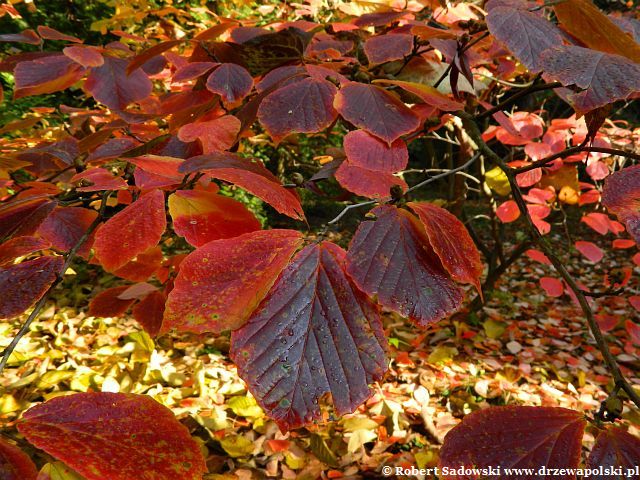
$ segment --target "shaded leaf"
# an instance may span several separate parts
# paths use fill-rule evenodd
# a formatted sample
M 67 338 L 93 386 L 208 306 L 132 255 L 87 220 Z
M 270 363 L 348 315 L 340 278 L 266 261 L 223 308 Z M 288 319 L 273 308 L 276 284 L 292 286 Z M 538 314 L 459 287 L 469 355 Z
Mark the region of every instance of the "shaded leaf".
M 110 288 L 103 291 L 98 294 L 90 301 L 87 315 L 97 317 L 117 317 L 123 315 L 135 301 L 135 298 L 123 299 L 119 297 L 130 287 L 124 286 Z
M 79 241 L 97 217 L 97 211 L 79 207 L 56 207 L 42 224 L 37 232 L 47 240 L 58 250 L 64 252 L 71 250 Z M 77 253 L 82 256 L 86 257 L 89 253 L 93 238 L 89 238 L 78 248 Z
M 153 478 L 157 480 L 173 480 L 177 478 L 188 480 L 200 480 L 206 468 L 199 446 L 191 437 L 186 427 L 176 420 L 172 412 L 150 397 L 143 395 L 115 393 L 80 393 L 56 398 L 27 410 L 17 428 L 32 444 L 64 462 L 89 480 L 129 480 L 133 478 Z
M 16 85 L 15 86 L 14 97 L 15 99 L 27 96 L 44 94 L 64 90 L 80 80 L 83 76 L 85 71 L 83 67 L 66 56 L 62 55 L 61 54 L 18 63 L 14 71 Z
M 611 426 L 603 431 L 597 436 L 595 445 L 587 459 L 586 467 L 590 469 L 597 469 L 601 467 L 606 471 L 608 469 L 622 469 L 622 475 L 600 475 L 596 474 L 585 477 L 586 479 L 601 480 L 605 478 L 619 480 L 630 477 L 629 472 L 634 472 L 637 467 L 640 463 L 640 440 L 623 429 L 615 426 Z
M 632 237 L 640 244 L 640 165 L 632 165 L 614 173 L 606 178 L 602 194 L 602 203 L 623 222 L 625 223 L 627 230 Z
M 357 166 L 371 170 L 392 173 L 397 172 L 406 168 L 408 162 L 409 156 L 408 150 L 404 141 L 400 139 L 389 145 L 375 137 L 362 130 L 356 130 L 346 134 L 343 139 L 343 145 L 347 158 L 351 165 Z
M 85 170 L 73 176 L 70 180 L 70 182 L 81 182 L 81 186 L 76 189 L 79 191 L 86 192 L 97 191 L 126 189 L 128 186 L 126 182 L 121 177 L 115 176 L 107 170 L 103 168 L 96 167 Z
M 576 249 L 590 261 L 596 263 L 603 259 L 604 253 L 597 245 L 591 242 L 585 241 L 576 241 L 575 244 Z
M 516 203 L 512 200 L 508 200 L 497 207 L 496 212 L 496 216 L 504 223 L 509 223 L 514 221 L 518 219 L 520 215 L 520 211 Z
M 164 205 L 164 193 L 159 190 L 155 190 L 140 198 L 112 217 L 99 228 L 95 235 L 94 248 L 96 256 L 102 266 L 108 271 L 113 271 L 118 269 L 141 253 L 158 244 L 166 228 L 166 219 Z
M 234 105 L 243 99 L 250 93 L 253 86 L 253 79 L 247 70 L 240 66 L 232 63 L 224 63 L 216 68 L 207 78 L 206 87 L 209 91 L 220 95 L 225 105 Z
M 34 234 L 56 206 L 56 202 L 50 200 L 46 197 L 39 196 L 37 197 L 28 197 L 11 201 L 0 205 L 0 239 L 7 239 L 13 236 L 26 236 Z
M 284 188 L 276 177 L 259 162 L 227 152 L 215 152 L 190 158 L 180 167 L 181 173 L 191 173 L 197 171 L 203 171 L 214 178 L 220 179 L 237 185 L 265 201 L 279 212 L 296 219 L 304 219 L 304 214 L 297 196 Z
M 140 302 L 135 305 L 132 311 L 132 316 L 144 329 L 151 337 L 155 337 L 159 332 L 162 324 L 165 308 L 166 297 L 162 292 L 154 291 L 145 296 Z
M 262 75 L 284 64 L 295 63 L 302 61 L 305 50 L 313 34 L 304 32 L 296 28 L 291 27 L 274 33 L 268 33 L 253 37 L 243 43 L 237 50 L 240 57 L 252 75 Z M 233 31 L 237 32 L 238 28 Z
M 518 480 L 531 480 L 539 478 L 538 471 L 541 466 L 552 468 L 577 468 L 580 460 L 581 442 L 586 422 L 582 413 L 562 408 L 518 406 L 505 407 L 492 407 L 474 412 L 464 417 L 463 421 L 449 432 L 445 438 L 440 453 L 439 466 L 453 469 L 461 467 L 474 468 L 501 467 L 501 474 L 490 476 L 502 480 L 508 480 L 514 477 L 504 473 L 504 468 L 532 468 L 534 473 L 530 475 L 522 474 L 518 476 Z M 476 477 L 469 475 L 454 475 L 442 477 L 448 479 L 470 479 Z M 555 479 L 573 479 L 575 475 L 553 475 Z
M 161 265 L 163 258 L 161 247 L 155 246 L 142 253 L 138 254 L 135 258 L 123 266 L 112 272 L 114 275 L 131 281 L 138 282 L 147 280 Z
M 4 480 L 35 480 L 38 474 L 38 470 L 32 460 L 19 448 L 5 439 L 4 437 L 0 436 L 0 477 Z
M 452 214 L 446 210 L 433 204 L 425 202 L 411 202 L 407 205 L 417 214 L 425 230 L 432 248 L 438 256 L 442 264 L 455 281 L 474 285 L 479 294 L 482 295 L 480 280 L 483 271 L 483 267 L 479 252 L 464 224 Z
M 85 83 L 86 90 L 99 102 L 115 110 L 121 110 L 131 103 L 144 99 L 149 96 L 152 90 L 152 84 L 146 73 L 139 69 L 127 75 L 126 70 L 129 62 L 125 59 L 108 56 L 104 56 L 104 65 L 92 69 Z
M 348 256 L 348 271 L 358 286 L 372 298 L 376 298 L 380 304 L 408 318 L 419 326 L 426 326 L 452 313 L 461 305 L 462 293 L 446 272 L 430 244 L 426 232 L 416 217 L 406 211 L 387 205 L 376 208 L 371 212 L 377 216 L 377 220 L 362 222 L 351 241 Z
M 534 12 L 528 11 L 535 3 L 524 1 L 515 1 L 491 0 L 485 5 L 488 12 L 486 19 L 488 29 L 493 36 L 508 47 L 511 52 L 534 74 L 543 69 L 540 63 L 540 54 L 548 48 L 563 44 L 563 39 L 561 31 L 543 16 L 541 12 Z
M 541 286 L 545 291 L 548 296 L 553 297 L 559 297 L 563 295 L 564 291 L 564 285 L 561 281 L 556 278 L 550 277 L 541 277 L 539 281 Z
M 12 318 L 22 313 L 42 297 L 61 272 L 64 262 L 63 257 L 43 256 L 32 260 L 0 268 L 0 290 L 2 294 L 0 298 L 0 318 Z
M 241 202 L 215 193 L 199 190 L 179 190 L 169 196 L 168 203 L 170 213 L 173 220 L 173 229 L 179 235 L 184 236 L 189 243 L 197 247 L 201 246 L 213 240 L 236 237 L 242 234 L 261 229 L 260 223 L 255 217 Z
M 215 119 L 207 121 L 192 123 L 182 126 L 178 132 L 178 138 L 184 142 L 191 142 L 197 140 L 201 141 L 204 153 L 226 150 L 232 147 L 236 142 L 241 126 L 240 120 L 232 115 L 226 115 Z
M 396 97 L 387 91 L 377 86 L 351 82 L 340 90 L 335 97 L 334 106 L 344 119 L 356 126 L 363 129 L 390 144 L 396 140 L 402 135 L 409 133 L 418 128 L 420 124 L 419 118 L 402 102 Z
M 191 62 L 177 69 L 172 78 L 172 82 L 179 82 L 191 80 L 199 77 L 209 71 L 218 64 L 211 62 Z
M 169 40 L 167 41 L 161 42 L 146 49 L 132 58 L 126 67 L 126 74 L 130 76 L 132 72 L 141 67 L 146 63 L 165 52 L 182 43 L 182 40 Z
M 397 185 L 404 193 L 408 188 L 406 182 L 402 179 L 384 171 L 373 170 L 354 165 L 348 160 L 341 163 L 335 173 L 335 177 L 342 187 L 356 194 L 370 198 L 387 198 L 391 196 L 390 190 Z
M 351 412 L 371 395 L 368 385 L 383 376 L 387 368 L 382 325 L 376 309 L 362 293 L 352 285 L 344 270 L 345 252 L 334 244 L 324 242 L 319 245 L 311 245 L 302 250 L 282 273 L 266 298 L 243 327 L 233 332 L 231 356 L 238 367 L 239 374 L 248 384 L 250 390 L 261 406 L 278 424 L 283 431 L 307 424 L 320 417 L 319 400 L 329 393 L 338 415 Z
M 411 53 L 414 43 L 412 34 L 386 34 L 374 36 L 366 40 L 363 47 L 370 64 L 379 64 L 394 60 L 398 60 Z
M 618 100 L 626 99 L 634 93 L 640 91 L 640 65 L 618 55 L 600 52 L 582 47 L 565 45 L 551 48 L 545 51 L 540 58 L 541 66 L 547 76 L 559 81 L 566 86 L 574 85 L 583 90 L 577 93 L 569 92 L 567 96 L 577 113 L 582 114 Z
M 271 230 L 248 233 L 235 238 L 212 241 L 197 249 L 186 257 L 181 264 L 174 288 L 169 294 L 161 332 L 166 332 L 172 329 L 202 333 L 236 329 L 244 323 L 267 293 L 282 270 L 301 243 L 301 234 L 292 230 Z
M 43 239 L 30 236 L 19 236 L 11 239 L 1 244 L 0 245 L 0 266 L 4 265 L 11 262 L 18 257 L 25 256 L 38 251 L 49 247 L 50 243 Z
M 333 84 L 325 80 L 306 78 L 292 84 L 286 85 L 267 95 L 262 102 L 258 110 L 258 119 L 275 142 L 277 143 L 287 136 L 293 133 L 316 133 L 326 128 L 333 123 L 337 116 L 334 106 L 334 100 L 337 90 Z

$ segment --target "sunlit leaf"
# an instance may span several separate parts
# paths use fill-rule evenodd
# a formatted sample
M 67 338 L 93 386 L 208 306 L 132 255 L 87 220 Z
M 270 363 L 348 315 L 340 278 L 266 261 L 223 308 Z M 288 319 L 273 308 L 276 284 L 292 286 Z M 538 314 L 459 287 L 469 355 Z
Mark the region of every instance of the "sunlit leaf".
M 377 216 L 376 221 L 366 221 L 361 223 L 351 242 L 348 253 L 348 272 L 359 287 L 371 297 L 377 298 L 380 304 L 408 318 L 419 326 L 426 326 L 454 312 L 461 305 L 462 293 L 445 270 L 429 242 L 428 236 L 417 218 L 407 211 L 386 205 L 378 207 L 371 212 Z
M 407 205 L 417 214 L 425 230 L 431 245 L 445 268 L 455 281 L 474 285 L 479 294 L 482 295 L 480 283 L 483 267 L 477 247 L 463 223 L 456 217 L 446 210 L 433 204 L 425 202 L 411 202 Z
M 369 301 L 350 281 L 344 270 L 344 251 L 333 244 L 325 242 L 319 245 L 311 245 L 302 250 L 283 272 L 261 305 L 242 328 L 233 332 L 231 354 L 242 377 L 258 402 L 283 430 L 294 429 L 320 418 L 319 400 L 328 393 L 338 414 L 351 412 L 371 395 L 368 384 L 382 377 L 387 368 L 382 327 L 377 311 Z
M 240 121 L 234 116 L 230 115 L 226 115 L 212 120 L 187 124 L 181 127 L 178 133 L 178 138 L 184 142 L 191 142 L 197 140 L 201 141 L 204 153 L 226 150 L 232 147 L 236 142 L 241 126 Z
M 159 190 L 155 190 L 144 195 L 111 218 L 100 227 L 95 235 L 94 248 L 97 258 L 103 267 L 108 271 L 114 271 L 121 267 L 141 253 L 158 244 L 160 239 L 166 228 L 166 218 L 164 206 L 164 193 Z
M 301 234 L 292 230 L 270 230 L 250 233 L 231 239 L 215 240 L 204 245 L 193 252 L 182 261 L 173 291 L 169 293 L 162 329 L 162 333 L 174 329 L 179 331 L 214 332 L 238 328 L 244 323 L 266 294 L 301 242 Z
M 389 145 L 375 137 L 362 130 L 348 132 L 343 139 L 343 147 L 348 160 L 351 165 L 358 166 L 364 168 L 383 172 L 394 173 L 404 169 L 408 163 L 409 155 L 408 150 L 404 141 L 399 139 Z
M 335 173 L 335 177 L 342 187 L 356 194 L 370 198 L 387 198 L 391 195 L 390 191 L 395 186 L 399 187 L 403 192 L 407 190 L 408 186 L 401 178 L 397 177 L 386 171 L 373 170 L 355 165 L 354 166 L 349 160 L 342 162 Z
M 58 397 L 27 410 L 17 428 L 32 444 L 59 459 L 90 480 L 130 480 L 134 478 L 147 478 L 152 470 L 154 480 L 173 480 L 177 478 L 188 480 L 200 480 L 206 468 L 199 446 L 191 437 L 187 429 L 176 420 L 172 412 L 150 397 L 143 395 L 115 393 L 81 393 L 73 395 Z

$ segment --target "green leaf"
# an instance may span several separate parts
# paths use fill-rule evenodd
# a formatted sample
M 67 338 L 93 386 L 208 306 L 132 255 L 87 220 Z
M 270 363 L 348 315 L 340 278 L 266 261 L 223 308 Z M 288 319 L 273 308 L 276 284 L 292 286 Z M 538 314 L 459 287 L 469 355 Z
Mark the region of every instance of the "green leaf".
M 330 466 L 335 467 L 338 465 L 337 458 L 331 449 L 327 445 L 324 439 L 320 435 L 312 434 L 311 436 L 310 447 L 313 454 L 322 462 Z

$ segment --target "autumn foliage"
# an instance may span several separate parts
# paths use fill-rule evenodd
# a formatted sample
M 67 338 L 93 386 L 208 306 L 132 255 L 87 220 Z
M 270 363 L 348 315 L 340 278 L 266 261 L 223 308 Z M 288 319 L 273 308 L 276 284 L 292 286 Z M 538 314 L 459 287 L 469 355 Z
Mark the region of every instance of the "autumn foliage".
M 607 273 L 600 286 L 588 286 L 572 276 L 553 245 L 569 215 L 601 236 L 615 235 L 610 248 L 632 253 L 640 240 L 640 173 L 637 131 L 615 115 L 640 94 L 640 21 L 631 15 L 605 15 L 588 0 L 543 3 L 520 0 L 490 0 L 481 6 L 464 3 L 447 5 L 426 1 L 373 3 L 363 12 L 353 1 L 322 15 L 310 1 L 299 8 L 297 19 L 258 26 L 232 18 L 216 18 L 206 28 L 173 38 L 168 33 L 145 37 L 119 30 L 110 32 L 119 39 L 95 46 L 46 26 L 0 36 L 0 41 L 27 47 L 2 58 L 0 70 L 14 76 L 13 99 L 71 90 L 86 100 L 82 107 L 43 108 L 40 126 L 19 121 L 2 127 L 0 174 L 0 318 L 24 317 L 25 326 L 3 354 L 1 367 L 72 266 L 84 264 L 117 278 L 116 285 L 94 292 L 86 313 L 98 317 L 133 316 L 151 337 L 189 332 L 212 336 L 231 332 L 230 356 L 257 402 L 284 432 L 353 411 L 372 396 L 372 384 L 386 376 L 390 352 L 382 317 L 391 312 L 423 330 L 468 307 L 490 296 L 494 281 L 510 265 L 503 244 L 557 270 L 539 279 L 541 291 L 579 304 L 615 383 L 600 411 L 589 415 L 561 408 L 524 406 L 493 407 L 470 414 L 446 436 L 439 458 L 440 467 L 579 467 L 586 423 L 597 429 L 596 442 L 584 465 L 632 468 L 640 463 L 640 441 L 617 424 L 623 400 L 640 401 L 609 352 L 589 302 L 598 296 L 623 295 L 638 309 L 638 298 L 625 290 L 633 269 Z M 26 411 L 16 426 L 26 440 L 89 479 L 201 479 L 207 470 L 200 446 L 169 410 L 145 395 L 89 392 L 55 398 Z M 37 468 L 13 443 L 0 438 L 0 478 L 36 479 Z M 287 146 L 298 155 L 310 140 L 323 147 L 311 155 L 311 172 L 265 159 L 259 148 Z M 455 143 L 456 154 L 445 168 L 418 159 L 419 144 Z M 464 211 L 470 202 L 492 221 L 493 234 L 489 248 Z M 595 265 L 607 254 L 591 238 L 570 238 L 572 247 Z M 338 215 L 318 221 L 307 210 L 318 198 L 338 206 Z M 345 241 L 333 230 L 348 215 L 360 219 Z M 541 99 L 572 108 L 560 117 L 547 113 Z M 248 199 L 258 199 L 267 211 L 267 222 Z M 449 196 L 436 188 L 438 180 L 450 182 Z M 637 353 L 637 338 L 632 333 L 628 351 Z M 629 320 L 628 331 L 637 333 L 636 321 Z M 477 478 L 466 474 L 441 478 Z M 464 178 L 477 182 L 468 190 Z

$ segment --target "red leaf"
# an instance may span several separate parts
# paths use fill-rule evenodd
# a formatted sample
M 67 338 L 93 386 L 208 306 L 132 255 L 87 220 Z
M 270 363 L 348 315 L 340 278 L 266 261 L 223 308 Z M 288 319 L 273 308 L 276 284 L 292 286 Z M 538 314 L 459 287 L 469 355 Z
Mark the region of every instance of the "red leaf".
M 528 257 L 535 261 L 548 265 L 552 265 L 551 261 L 548 258 L 544 253 L 538 250 L 532 249 L 528 249 L 525 253 Z
M 640 311 L 640 295 L 633 295 L 628 298 L 628 300 L 631 306 L 638 311 Z
M 144 395 L 117 393 L 80 393 L 52 399 L 27 410 L 17 428 L 32 444 L 65 463 L 89 480 L 125 480 L 149 478 L 156 480 L 200 480 L 207 469 L 199 446 L 191 437 L 186 427 L 176 420 L 172 412 L 152 398 Z
M 390 146 L 373 136 L 362 130 L 356 130 L 348 133 L 344 136 L 343 143 L 344 150 L 348 160 L 351 165 L 382 172 L 394 173 L 404 169 L 407 165 L 409 157 L 408 151 L 405 142 L 400 139 L 393 142 Z
M 230 115 L 226 115 L 215 119 L 201 122 L 190 123 L 181 127 L 178 133 L 178 138 L 184 142 L 191 142 L 197 140 L 201 141 L 204 153 L 226 150 L 230 148 L 236 143 L 241 126 L 240 121 L 234 116 Z
M 479 294 L 482 295 L 480 280 L 483 270 L 480 254 L 466 228 L 462 222 L 448 211 L 431 203 L 421 202 L 411 202 L 407 205 L 417 214 L 425 230 L 431 245 L 445 268 L 454 280 L 463 283 L 474 285 Z
M 160 268 L 163 258 L 161 248 L 156 246 L 138 255 L 132 260 L 123 266 L 112 272 L 115 275 L 121 278 L 132 281 L 137 282 L 145 281 Z
M 198 247 L 213 240 L 236 237 L 242 234 L 261 229 L 260 223 L 254 216 L 241 202 L 210 192 L 199 190 L 179 190 L 168 197 L 169 211 L 173 220 L 173 228 L 176 233 L 184 237 L 191 244 Z
M 534 468 L 534 474 L 517 476 L 519 480 L 530 480 L 541 478 L 537 473 L 542 466 L 557 468 L 577 468 L 580 460 L 582 437 L 586 422 L 582 413 L 562 408 L 518 406 L 506 406 L 504 407 L 492 407 L 474 412 L 464 417 L 463 421 L 447 434 L 440 452 L 440 468 L 447 467 L 453 469 L 463 467 L 480 469 L 490 467 L 501 470 L 501 474 L 490 476 L 499 480 L 511 480 L 515 476 L 504 474 L 504 468 Z M 472 475 L 452 475 L 442 476 L 445 480 L 477 478 Z M 553 475 L 554 479 L 575 479 L 575 475 Z
M 531 2 L 517 1 L 490 0 L 485 7 L 488 13 L 486 20 L 490 33 L 498 40 L 507 46 L 512 53 L 533 73 L 539 72 L 542 68 L 540 58 L 541 53 L 548 48 L 563 44 L 563 37 L 561 31 L 544 17 L 541 12 L 532 12 L 528 10 L 536 4 Z
M 603 259 L 604 253 L 598 246 L 591 242 L 585 241 L 576 241 L 575 244 L 576 249 L 590 261 L 596 263 Z
M 606 235 L 609 230 L 616 234 L 624 231 L 624 227 L 617 222 L 611 220 L 608 215 L 596 212 L 592 212 L 582 217 L 580 220 L 586 224 L 594 230 L 602 235 Z
M 618 316 L 606 314 L 595 314 L 594 317 L 600 328 L 604 332 L 608 332 L 614 329 L 618 324 L 620 320 Z
M 169 294 L 161 332 L 166 332 L 172 329 L 202 333 L 237 329 L 244 323 L 267 293 L 282 270 L 301 243 L 301 234 L 291 230 L 271 230 L 250 233 L 231 239 L 225 239 L 212 241 L 197 249 L 186 257 L 181 264 L 174 288 Z
M 128 188 L 127 183 L 120 177 L 115 176 L 105 169 L 97 167 L 95 168 L 91 168 L 75 175 L 70 180 L 70 182 L 79 182 L 80 180 L 84 180 L 83 184 L 89 183 L 90 185 L 77 188 L 78 191 L 86 192 L 108 190 L 118 190 Z
M 181 173 L 191 173 L 197 171 L 203 171 L 215 178 L 233 183 L 255 195 L 274 207 L 277 211 L 295 219 L 304 219 L 304 214 L 298 198 L 288 190 L 283 187 L 277 178 L 258 161 L 253 161 L 228 152 L 216 152 L 189 158 L 180 168 Z
M 57 207 L 47 218 L 39 228 L 38 233 L 47 240 L 58 250 L 64 252 L 71 250 L 85 233 L 93 222 L 97 216 L 97 211 L 79 207 Z M 93 239 L 91 238 L 86 240 L 76 252 L 85 258 L 89 253 Z
M 123 299 L 119 297 L 130 287 L 126 286 L 115 287 L 110 288 L 99 293 L 91 300 L 87 314 L 90 316 L 99 317 L 117 317 L 123 315 L 135 301 L 135 298 Z
M 246 69 L 238 65 L 231 63 L 224 63 L 215 69 L 209 76 L 206 83 L 206 88 L 210 91 L 219 95 L 226 106 L 231 106 L 236 105 L 250 93 L 253 86 L 253 79 Z
M 630 320 L 625 320 L 625 328 L 629 336 L 630 341 L 635 345 L 640 347 L 640 325 L 637 324 Z
M 97 258 L 106 271 L 113 271 L 118 269 L 141 253 L 158 244 L 166 228 L 166 219 L 164 205 L 164 195 L 162 191 L 155 190 L 141 197 L 111 218 L 99 228 L 95 236 L 94 247 Z
M 372 37 L 366 40 L 364 44 L 364 51 L 368 59 L 370 64 L 380 64 L 394 60 L 398 60 L 411 53 L 413 46 L 413 35 L 409 34 L 386 34 Z
M 183 159 L 166 156 L 152 155 L 150 154 L 131 158 L 127 158 L 129 162 L 135 165 L 139 168 L 149 173 L 181 182 L 183 175 L 179 173 L 179 167 L 184 161 Z
M 244 326 L 232 334 L 231 356 L 238 367 L 239 374 L 248 384 L 250 390 L 259 403 L 283 430 L 297 428 L 320 418 L 319 400 L 328 393 L 338 415 L 352 412 L 372 394 L 367 385 L 383 377 L 387 369 L 385 350 L 386 342 L 377 310 L 364 294 L 352 285 L 344 269 L 345 252 L 327 241 L 318 245 L 309 245 L 299 253 L 285 270 L 258 309 Z
M 178 68 L 174 74 L 172 78 L 172 82 L 181 82 L 191 80 L 199 77 L 209 71 L 218 64 L 213 62 L 191 62 L 182 67 Z
M 627 472 L 635 472 L 635 470 L 640 463 L 640 440 L 620 427 L 611 426 L 600 433 L 596 439 L 596 443 L 587 459 L 586 468 L 591 469 L 598 469 L 602 467 L 603 470 L 621 469 L 622 474 L 616 478 L 631 478 Z M 602 478 L 600 475 L 592 475 L 584 478 L 592 480 Z
M 408 188 L 404 180 L 387 172 L 368 169 L 353 165 L 349 160 L 342 162 L 335 173 L 335 177 L 342 187 L 356 194 L 370 198 L 386 198 L 390 197 L 390 190 L 395 185 L 399 185 L 404 193 Z
M 559 280 L 555 278 L 551 277 L 540 277 L 540 283 L 541 287 L 545 290 L 546 294 L 551 297 L 560 297 L 564 292 L 564 287 L 563 283 Z
M 151 94 L 152 84 L 147 75 L 140 68 L 129 75 L 126 72 L 128 60 L 104 55 L 104 65 L 92 69 L 85 83 L 86 90 L 99 102 L 114 110 L 121 110 L 133 102 L 143 100 Z
M 56 202 L 51 201 L 46 197 L 39 196 L 37 197 L 29 197 L 8 202 L 0 205 L 0 239 L 7 239 L 13 236 L 29 236 L 36 232 L 41 224 L 53 210 L 56 206 Z
M 605 181 L 602 196 L 602 203 L 623 222 L 625 223 L 627 230 L 634 238 L 640 244 L 640 215 L 638 201 L 640 197 L 640 165 L 632 165 L 610 175 Z
M 372 298 L 376 298 L 381 305 L 408 318 L 419 326 L 426 326 L 452 313 L 459 308 L 462 300 L 462 293 L 446 272 L 430 244 L 426 233 L 417 218 L 405 210 L 386 205 L 375 208 L 372 212 L 378 220 L 362 222 L 351 241 L 348 254 L 348 272 L 358 286 Z
M 464 109 L 464 105 L 461 103 L 453 100 L 439 91 L 435 88 L 429 85 L 418 83 L 396 80 L 391 80 L 381 79 L 379 80 L 374 80 L 374 83 L 379 84 L 389 84 L 397 86 L 408 92 L 412 93 L 426 104 L 443 111 L 455 111 Z
M 43 256 L 32 260 L 0 268 L 0 290 L 2 294 L 0 298 L 0 318 L 11 318 L 19 315 L 41 298 L 61 272 L 64 262 L 63 257 Z
M 87 68 L 94 67 L 98 67 L 104 64 L 104 58 L 100 52 L 96 48 L 88 46 L 70 46 L 63 49 L 63 54 L 80 65 Z
M 330 126 L 336 119 L 337 113 L 333 105 L 337 89 L 333 84 L 325 80 L 309 78 L 282 87 L 266 96 L 260 105 L 258 111 L 258 119 L 275 143 L 278 143 L 287 136 L 294 133 L 316 133 Z
M 537 115 L 532 113 L 521 111 L 513 113 L 510 118 L 505 115 L 500 123 L 501 125 L 496 131 L 496 136 L 501 143 L 508 145 L 526 145 L 531 141 L 543 135 L 544 121 Z M 500 115 L 496 118 L 502 118 Z
M 31 29 L 27 29 L 20 33 L 8 34 L 0 35 L 0 42 L 11 42 L 26 43 L 34 45 L 40 45 L 42 42 L 41 38 Z
M 607 53 L 572 45 L 561 45 L 547 49 L 540 57 L 540 66 L 547 76 L 560 82 L 566 86 L 576 86 L 582 90 L 578 93 L 568 92 L 567 96 L 577 113 L 581 115 L 587 112 L 606 105 L 629 97 L 638 90 L 640 83 L 640 65 L 620 55 Z
M 496 210 L 496 214 L 499 219 L 504 223 L 509 223 L 514 221 L 518 219 L 520 215 L 520 211 L 515 201 L 509 200 L 501 204 Z
M 54 55 L 46 57 L 18 63 L 14 71 L 16 85 L 15 86 L 14 97 L 15 99 L 27 96 L 44 94 L 66 89 L 81 79 L 84 74 L 84 68 L 69 58 L 63 55 Z
M 76 37 L 64 34 L 54 29 L 47 26 L 38 26 L 37 29 L 39 35 L 44 39 L 50 40 L 63 41 L 77 43 L 82 43 L 82 40 Z
M 13 238 L 0 245 L 0 266 L 4 265 L 11 262 L 18 257 L 25 256 L 38 251 L 49 247 L 51 245 L 46 240 L 30 236 L 23 236 Z
M 165 308 L 166 297 L 162 292 L 154 291 L 149 294 L 133 307 L 132 316 L 144 329 L 151 337 L 157 336 L 160 330 L 162 324 Z
M 626 249 L 633 248 L 636 244 L 633 240 L 627 239 L 614 239 L 612 243 L 612 247 L 615 249 Z
M 32 460 L 22 450 L 12 443 L 8 442 L 4 437 L 0 436 L 0 477 L 3 480 L 35 480 L 38 474 L 38 470 Z
M 412 132 L 420 126 L 420 119 L 407 106 L 391 93 L 374 85 L 351 82 L 342 88 L 336 95 L 334 102 L 335 107 L 345 120 L 383 140 L 390 145 L 402 135 Z

